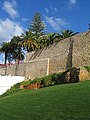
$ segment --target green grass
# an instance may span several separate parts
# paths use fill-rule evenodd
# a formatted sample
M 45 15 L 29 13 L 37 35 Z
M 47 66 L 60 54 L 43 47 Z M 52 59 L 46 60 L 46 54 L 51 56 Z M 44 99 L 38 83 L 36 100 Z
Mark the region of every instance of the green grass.
M 21 91 L 18 93 L 14 93 L 16 94 L 8 96 L 1 98 L 0 99 L 0 120 L 90 120 L 90 81 L 86 81 L 84 82 L 74 83 L 70 84 L 58 85 L 44 88 L 37 90 L 29 90 Z

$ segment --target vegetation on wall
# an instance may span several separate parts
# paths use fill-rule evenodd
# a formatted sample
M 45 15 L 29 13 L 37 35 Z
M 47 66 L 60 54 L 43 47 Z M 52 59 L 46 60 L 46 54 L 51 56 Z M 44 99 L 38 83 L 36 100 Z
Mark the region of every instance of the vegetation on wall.
M 90 72 L 90 66 L 82 66 L 89 72 Z
M 74 68 L 70 68 L 66 70 L 66 71 L 61 73 L 57 73 L 51 74 L 47 76 L 39 78 L 35 78 L 34 80 L 25 81 L 21 83 L 24 87 L 26 87 L 30 84 L 36 83 L 40 83 L 41 87 L 46 87 L 55 85 L 59 84 L 70 83 L 78 82 L 79 80 L 79 73 L 80 69 L 78 68 L 72 67 Z

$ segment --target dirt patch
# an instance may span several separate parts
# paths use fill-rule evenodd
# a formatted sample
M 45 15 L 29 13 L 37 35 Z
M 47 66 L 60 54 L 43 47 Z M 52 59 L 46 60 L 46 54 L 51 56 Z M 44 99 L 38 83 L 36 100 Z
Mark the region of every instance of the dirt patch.
M 90 80 L 90 72 L 86 71 L 88 70 L 83 67 L 80 68 L 79 77 L 79 81 L 81 81 Z
M 40 83 L 31 83 L 33 84 L 29 84 L 26 88 L 27 90 L 38 89 L 41 87 Z

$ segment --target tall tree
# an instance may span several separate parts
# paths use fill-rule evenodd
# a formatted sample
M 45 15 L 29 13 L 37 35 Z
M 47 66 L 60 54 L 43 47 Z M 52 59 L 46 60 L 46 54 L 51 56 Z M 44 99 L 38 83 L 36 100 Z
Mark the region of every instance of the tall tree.
M 30 31 L 35 34 L 36 38 L 37 38 L 42 35 L 43 35 L 45 31 L 44 32 L 45 28 L 45 25 L 43 21 L 42 22 L 40 13 L 36 12 L 38 13 L 35 13 L 33 20 L 32 20 L 30 25 L 29 26 L 29 31 Z
M 18 61 L 18 65 L 19 63 L 19 61 L 24 59 L 24 52 L 22 51 L 22 47 L 19 43 L 21 40 L 22 39 L 18 36 L 14 36 L 11 40 L 10 44 L 11 46 L 12 52 L 11 50 L 12 59 L 15 59 L 13 60 Z
M 24 51 L 23 53 L 22 49 L 20 45 L 18 45 L 18 48 L 12 52 L 12 58 L 16 61 L 18 62 L 18 65 L 20 61 L 24 60 L 25 56 L 24 55 Z
M 23 47 L 23 48 L 27 50 L 27 52 L 29 52 L 35 50 L 37 47 L 38 49 L 38 46 L 35 40 L 35 37 L 33 33 L 28 31 L 26 31 L 25 34 L 23 34 L 21 35 L 22 41 L 18 43 Z
M 34 38 L 34 39 L 37 44 L 37 49 L 41 49 L 45 47 L 46 45 L 47 39 L 47 35 L 41 35 L 43 36 L 39 36 L 37 39 L 35 35 Z
M 19 49 L 18 48 L 18 44 L 21 40 L 20 36 L 13 36 L 12 40 L 11 38 L 10 44 L 13 50 Z
M 7 55 L 11 53 L 11 49 L 10 42 L 4 42 L 1 44 L 0 51 L 1 53 L 5 53 L 5 62 L 4 62 L 6 65 L 6 62 L 9 56 Z

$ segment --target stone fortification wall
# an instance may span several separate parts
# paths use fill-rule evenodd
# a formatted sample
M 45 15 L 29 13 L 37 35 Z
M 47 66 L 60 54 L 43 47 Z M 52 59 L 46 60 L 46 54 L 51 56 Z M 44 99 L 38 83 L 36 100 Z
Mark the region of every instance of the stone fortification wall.
M 38 59 L 36 60 L 47 58 L 53 58 L 55 56 L 62 56 L 62 57 L 66 55 L 67 57 L 69 46 L 70 48 L 70 39 L 64 39 L 66 40 L 61 40 L 61 41 L 52 45 L 48 47 L 43 48 L 45 49 L 39 49 L 41 50 L 34 51 L 30 53 L 27 53 L 26 58 L 26 62 L 30 62 L 28 61 L 33 60 Z
M 71 39 L 64 39 L 66 40 L 61 40 L 60 42 L 53 44 L 53 45 L 43 49 L 39 50 L 35 52 L 27 53 L 26 60 L 27 63 L 32 60 L 36 60 L 48 58 L 50 59 L 49 65 L 50 69 L 49 68 L 49 73 L 53 73 L 61 71 L 64 71 L 66 69 L 67 65 L 67 59 L 68 61 L 67 57 L 69 53 L 69 51 Z
M 26 80 L 29 79 L 33 79 L 37 77 L 41 77 L 47 75 L 48 75 L 48 69 L 47 71 L 48 65 L 48 59 L 47 58 L 45 59 L 40 59 L 39 61 L 37 60 L 28 62 L 27 64 L 26 62 L 26 72 L 25 76 Z
M 50 73 L 61 71 L 62 71 L 70 67 L 73 67 L 86 66 L 90 65 L 90 31 L 89 31 L 85 33 L 78 34 L 69 38 L 62 40 L 56 44 L 55 44 L 50 47 L 42 49 L 44 50 L 39 50 L 35 52 L 29 53 L 28 53 L 26 57 L 27 61 L 28 63 L 28 61 L 37 59 L 38 60 L 42 58 L 50 58 Z
M 0 75 L 5 75 L 6 73 L 6 67 L 0 67 Z
M 25 76 L 26 66 L 26 64 L 22 63 L 24 64 L 18 64 L 20 65 L 16 64 L 11 66 L 7 66 L 6 75 L 10 75 L 14 76 L 12 75 L 19 76 Z
M 24 63 L 22 64 L 16 65 L 16 75 L 21 76 L 25 76 L 26 72 L 26 64 Z
M 18 66 L 18 64 L 10 66 L 7 66 L 6 75 L 19 76 L 25 76 L 25 78 L 26 80 L 31 79 L 33 79 L 37 77 L 41 77 L 47 75 L 48 75 L 48 69 L 47 71 L 48 63 L 48 59 L 47 58 L 45 59 L 41 59 L 38 61 L 39 60 L 34 60 L 27 63 L 19 64 Z
M 7 66 L 6 75 L 13 75 L 11 76 L 15 75 L 16 67 L 16 65 L 11 65 L 13 66 Z
M 72 38 L 74 38 L 73 47 L 73 58 L 72 60 L 73 66 L 79 67 L 77 66 L 90 66 L 90 32 L 86 32 L 88 33 L 85 33 L 78 35 L 74 37 Z
M 75 36 L 62 40 L 60 40 L 60 42 L 53 44 L 53 45 L 43 49 L 29 53 L 27 53 L 26 58 L 26 63 L 18 65 L 8 66 L 7 69 L 6 74 L 14 75 L 25 76 L 27 80 L 28 79 L 30 78 L 32 79 L 36 77 L 40 77 L 51 73 L 55 73 L 58 72 L 63 71 L 70 67 L 88 66 L 90 65 L 90 33 L 88 30 L 88 32 L 75 35 Z

